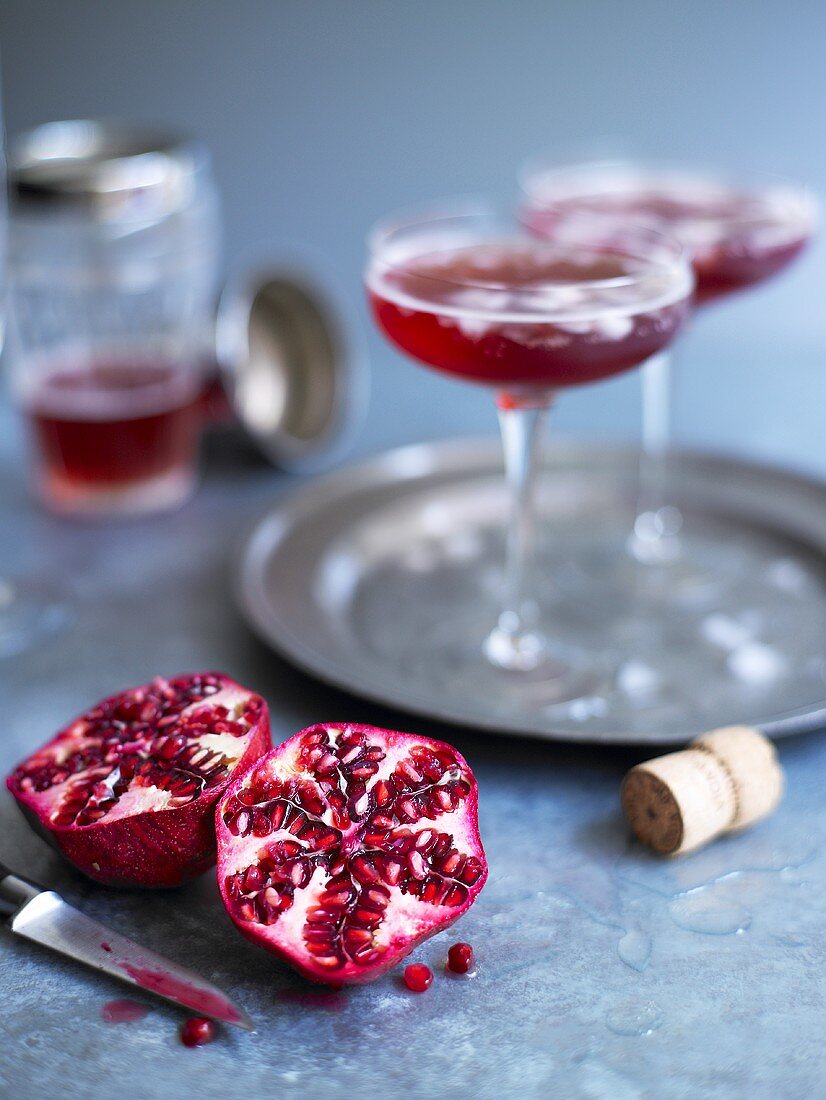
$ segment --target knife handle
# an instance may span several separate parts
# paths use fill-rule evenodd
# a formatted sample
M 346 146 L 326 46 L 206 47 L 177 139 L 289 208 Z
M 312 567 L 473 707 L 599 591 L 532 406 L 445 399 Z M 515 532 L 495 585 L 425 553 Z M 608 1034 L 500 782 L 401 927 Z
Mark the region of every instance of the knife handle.
M 43 891 L 42 887 L 17 875 L 0 862 L 0 916 L 12 916 L 24 905 Z

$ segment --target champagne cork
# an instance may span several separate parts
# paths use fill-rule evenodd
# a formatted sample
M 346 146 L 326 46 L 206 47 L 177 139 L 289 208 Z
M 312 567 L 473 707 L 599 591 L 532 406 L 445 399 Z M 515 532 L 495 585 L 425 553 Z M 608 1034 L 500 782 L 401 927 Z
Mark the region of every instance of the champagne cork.
M 634 767 L 624 779 L 621 795 L 623 812 L 638 839 L 661 854 L 676 855 L 692 851 L 725 833 L 744 829 L 772 813 L 782 797 L 784 780 L 773 744 L 755 729 L 744 726 L 732 726 L 709 732 L 694 740 L 687 749 L 660 757 Z

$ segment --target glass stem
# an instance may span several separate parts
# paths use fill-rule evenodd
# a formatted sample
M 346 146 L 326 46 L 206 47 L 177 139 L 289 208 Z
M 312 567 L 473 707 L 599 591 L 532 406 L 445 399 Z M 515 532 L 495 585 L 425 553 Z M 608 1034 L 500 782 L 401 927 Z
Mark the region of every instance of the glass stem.
M 490 662 L 506 669 L 528 671 L 536 668 L 544 657 L 542 637 L 536 632 L 538 607 L 533 594 L 536 522 L 535 489 L 540 460 L 543 428 L 554 395 L 544 394 L 529 401 L 514 401 L 508 394 L 500 397 L 498 411 L 504 455 L 505 474 L 510 500 L 510 514 L 507 532 L 503 607 L 497 624 L 487 639 L 485 649 Z
M 682 523 L 682 517 L 678 509 L 667 501 L 667 464 L 671 433 L 671 389 L 672 367 L 670 352 L 661 352 L 650 358 L 642 367 L 642 451 L 640 463 L 640 486 L 634 527 L 628 543 L 629 553 L 640 564 L 662 564 L 674 561 L 681 552 L 679 533 Z

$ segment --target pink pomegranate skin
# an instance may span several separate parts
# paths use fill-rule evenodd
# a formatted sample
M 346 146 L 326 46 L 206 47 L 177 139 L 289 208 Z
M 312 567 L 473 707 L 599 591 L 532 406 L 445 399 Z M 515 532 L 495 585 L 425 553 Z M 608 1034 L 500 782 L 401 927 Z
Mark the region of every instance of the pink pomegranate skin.
M 466 760 L 448 744 L 424 737 L 362 725 L 328 723 L 307 727 L 235 776 L 217 807 L 218 885 L 228 913 L 241 932 L 253 942 L 277 954 L 310 980 L 337 985 L 372 981 L 406 957 L 422 941 L 455 922 L 471 906 L 486 881 L 487 867 L 478 829 L 478 787 Z
M 271 746 L 268 707 L 263 699 L 222 674 L 207 672 L 162 679 L 110 696 L 85 712 L 19 765 L 7 779 L 7 785 L 33 827 L 82 872 L 98 882 L 119 887 L 172 887 L 203 873 L 215 863 L 214 807 L 237 770 L 243 770 Z

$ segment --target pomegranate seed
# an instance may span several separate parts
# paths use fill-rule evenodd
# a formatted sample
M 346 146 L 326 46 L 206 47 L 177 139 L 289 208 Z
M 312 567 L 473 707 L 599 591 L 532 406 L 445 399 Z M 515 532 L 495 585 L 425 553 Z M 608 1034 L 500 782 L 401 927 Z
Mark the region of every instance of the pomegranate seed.
M 464 904 L 467 897 L 467 889 L 458 884 L 453 886 L 447 891 L 442 899 L 441 904 L 450 907 L 456 907 Z
M 406 985 L 410 990 L 417 993 L 421 993 L 427 990 L 433 982 L 433 974 L 429 967 L 424 964 L 410 964 L 405 968 L 403 978 Z
M 410 872 L 416 879 L 424 879 L 427 875 L 427 866 L 420 852 L 414 850 L 407 856 L 407 861 Z
M 451 946 L 448 952 L 447 964 L 447 968 L 454 973 L 462 974 L 466 973 L 472 969 L 474 965 L 474 954 L 472 946 L 467 943 L 460 942 Z
M 181 1029 L 180 1037 L 183 1044 L 188 1047 L 195 1047 L 204 1045 L 212 1041 L 216 1037 L 217 1029 L 213 1020 L 205 1017 L 195 1017 L 187 1019 Z

